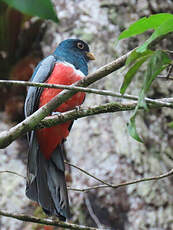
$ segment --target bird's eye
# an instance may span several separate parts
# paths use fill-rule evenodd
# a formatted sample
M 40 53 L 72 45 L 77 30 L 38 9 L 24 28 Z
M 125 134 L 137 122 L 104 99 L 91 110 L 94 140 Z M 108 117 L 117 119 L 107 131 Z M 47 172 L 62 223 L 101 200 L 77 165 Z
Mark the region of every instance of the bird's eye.
M 84 49 L 84 44 L 80 42 L 79 43 L 78 41 L 77 46 L 79 49 Z

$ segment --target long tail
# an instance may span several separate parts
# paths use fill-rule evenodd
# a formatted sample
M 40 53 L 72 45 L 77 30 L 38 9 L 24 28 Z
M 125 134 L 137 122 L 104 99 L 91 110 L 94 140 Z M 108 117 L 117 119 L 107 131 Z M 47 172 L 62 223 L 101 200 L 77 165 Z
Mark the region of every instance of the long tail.
M 66 184 L 65 179 L 65 170 L 63 154 L 63 150 L 61 145 L 57 146 L 51 157 L 48 161 L 41 152 L 36 139 L 35 132 L 33 131 L 30 137 L 30 151 L 28 157 L 28 178 L 26 186 L 26 193 L 27 197 L 39 203 L 47 215 L 58 216 L 62 220 L 66 220 L 70 215 L 69 208 L 69 204 Z

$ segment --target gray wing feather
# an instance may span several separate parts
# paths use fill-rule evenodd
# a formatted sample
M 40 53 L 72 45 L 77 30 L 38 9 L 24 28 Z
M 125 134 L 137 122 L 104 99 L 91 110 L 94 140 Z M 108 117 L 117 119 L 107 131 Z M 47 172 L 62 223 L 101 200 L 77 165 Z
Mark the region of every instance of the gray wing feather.
M 42 83 L 46 81 L 53 69 L 56 62 L 56 58 L 52 55 L 50 55 L 41 62 L 36 68 L 32 76 L 31 81 L 34 82 Z M 29 116 L 37 109 L 38 105 L 38 101 L 43 88 L 33 87 L 29 87 L 27 95 L 25 102 L 24 113 L 25 111 L 25 117 Z
M 37 159 L 39 150 L 39 146 L 36 138 L 35 131 L 31 131 L 31 132 L 27 134 L 28 139 L 29 143 L 28 165 L 27 174 L 29 183 L 31 184 L 35 177 L 36 177 L 38 169 L 37 168 Z M 41 62 L 36 68 L 32 76 L 31 81 L 34 82 L 42 82 L 46 81 L 46 80 L 50 74 L 51 73 L 56 61 L 55 57 L 52 55 L 50 55 Z M 27 95 L 25 102 L 25 117 L 29 116 L 30 115 L 37 109 L 40 95 L 43 89 L 44 88 L 33 87 L 29 87 Z

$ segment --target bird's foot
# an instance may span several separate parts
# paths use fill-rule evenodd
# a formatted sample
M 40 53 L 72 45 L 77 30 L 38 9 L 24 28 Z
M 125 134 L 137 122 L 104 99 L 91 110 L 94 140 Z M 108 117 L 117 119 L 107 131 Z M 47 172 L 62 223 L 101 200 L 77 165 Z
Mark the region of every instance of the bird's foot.
M 60 112 L 52 112 L 51 114 L 52 116 L 55 115 L 59 115 L 57 116 L 62 117 L 62 113 Z
M 62 113 L 58 112 L 53 112 L 51 113 L 52 117 L 54 115 L 60 115 Z
M 77 106 L 76 105 L 75 109 L 78 113 L 81 107 L 81 105 Z

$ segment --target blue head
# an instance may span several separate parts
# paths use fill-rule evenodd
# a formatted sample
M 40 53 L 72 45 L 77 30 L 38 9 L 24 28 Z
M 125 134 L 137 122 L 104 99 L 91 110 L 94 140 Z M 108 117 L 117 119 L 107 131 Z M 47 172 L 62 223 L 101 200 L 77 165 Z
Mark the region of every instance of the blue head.
M 75 68 L 81 70 L 86 76 L 88 73 L 88 68 L 87 63 L 89 60 L 93 60 L 95 59 L 92 53 L 89 52 L 89 48 L 87 44 L 81 40 L 77 39 L 69 39 L 62 41 L 56 49 L 54 53 L 54 55 L 57 59 L 57 60 L 69 62 L 75 66 Z

